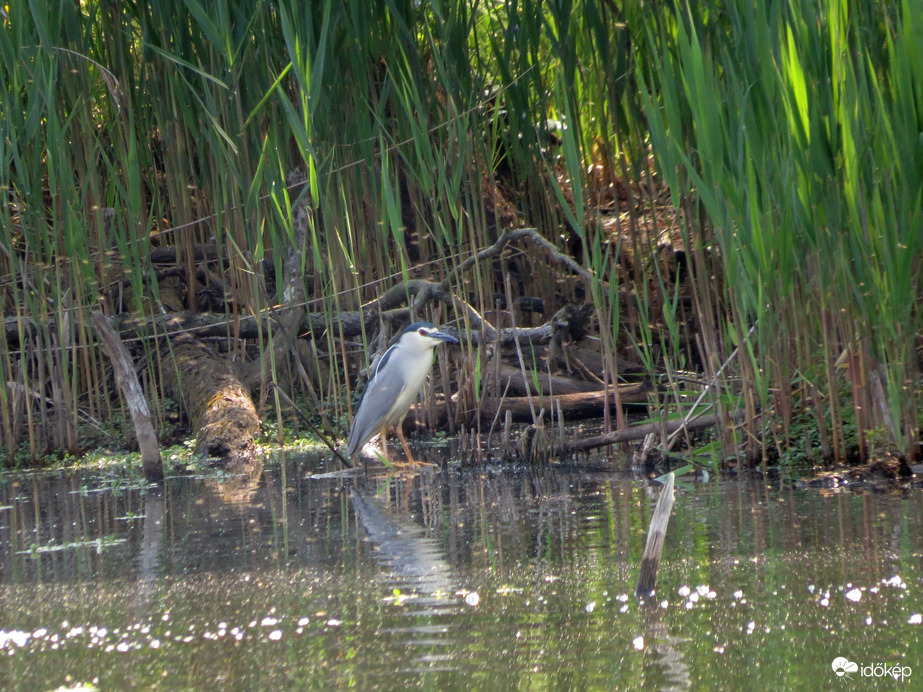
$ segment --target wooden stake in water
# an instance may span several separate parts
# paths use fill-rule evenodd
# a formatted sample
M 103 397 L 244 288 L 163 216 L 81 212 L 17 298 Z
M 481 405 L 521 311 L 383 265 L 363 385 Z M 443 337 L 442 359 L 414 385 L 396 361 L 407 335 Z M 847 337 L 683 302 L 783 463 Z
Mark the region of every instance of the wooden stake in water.
M 641 559 L 641 568 L 635 592 L 636 597 L 644 599 L 653 593 L 655 586 L 666 532 L 674 501 L 674 473 L 668 473 L 651 521 L 644 550 Z

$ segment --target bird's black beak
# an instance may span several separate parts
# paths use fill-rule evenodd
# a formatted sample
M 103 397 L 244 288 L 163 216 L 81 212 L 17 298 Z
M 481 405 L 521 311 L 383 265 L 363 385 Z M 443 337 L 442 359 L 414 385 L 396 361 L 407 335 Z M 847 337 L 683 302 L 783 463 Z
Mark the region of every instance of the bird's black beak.
M 429 332 L 429 336 L 434 339 L 442 341 L 453 344 L 460 344 L 459 340 L 455 337 L 451 335 L 441 331 Z

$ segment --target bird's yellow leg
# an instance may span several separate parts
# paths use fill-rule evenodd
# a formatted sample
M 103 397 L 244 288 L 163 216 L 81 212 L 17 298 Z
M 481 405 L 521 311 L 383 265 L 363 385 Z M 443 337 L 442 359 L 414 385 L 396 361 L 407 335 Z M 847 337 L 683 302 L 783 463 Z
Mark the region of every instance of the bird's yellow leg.
M 403 433 L 402 425 L 398 424 L 396 431 L 399 439 L 403 447 L 407 460 L 406 462 L 394 462 L 394 466 L 401 467 L 430 466 L 434 465 L 427 462 L 419 462 L 415 461 Z
M 413 457 L 405 437 L 402 429 L 402 425 L 399 424 L 396 429 L 397 435 L 402 445 L 407 459 L 407 463 L 412 465 L 416 463 Z

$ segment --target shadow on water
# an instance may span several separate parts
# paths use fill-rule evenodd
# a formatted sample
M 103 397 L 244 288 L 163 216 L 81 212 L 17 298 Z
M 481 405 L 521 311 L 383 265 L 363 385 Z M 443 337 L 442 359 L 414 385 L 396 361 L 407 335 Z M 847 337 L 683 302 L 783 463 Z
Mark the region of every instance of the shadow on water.
M 919 493 L 824 495 L 783 483 L 744 481 L 678 485 L 655 598 L 642 606 L 631 596 L 658 487 L 645 479 L 608 470 L 504 469 L 395 475 L 355 472 L 313 475 L 316 459 L 275 466 L 252 478 L 170 477 L 161 491 L 108 471 L 0 476 L 0 688 L 32 690 L 93 681 L 103 688 L 212 689 L 379 687 L 590 689 L 787 688 L 833 681 L 832 659 L 842 656 L 861 663 L 915 663 L 923 629 L 923 502 Z

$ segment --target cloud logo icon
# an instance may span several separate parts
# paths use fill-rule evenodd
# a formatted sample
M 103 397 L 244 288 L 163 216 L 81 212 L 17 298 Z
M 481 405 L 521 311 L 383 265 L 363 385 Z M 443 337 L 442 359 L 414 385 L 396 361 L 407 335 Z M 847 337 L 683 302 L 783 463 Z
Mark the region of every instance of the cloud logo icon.
M 832 661 L 832 669 L 838 677 L 850 677 L 846 674 L 851 673 L 858 672 L 859 668 L 858 664 L 850 661 L 844 657 L 838 657 Z

